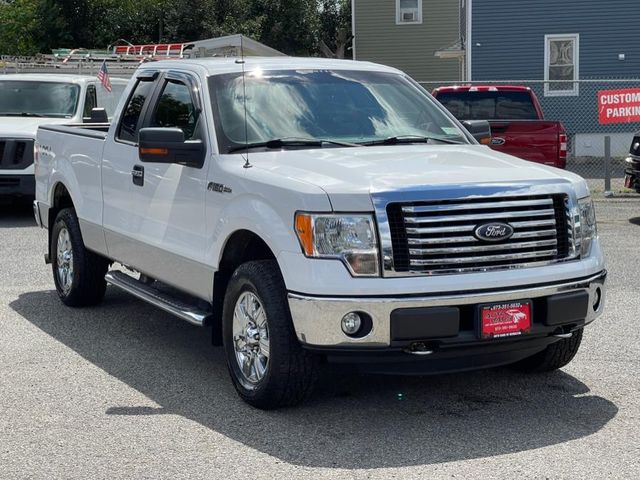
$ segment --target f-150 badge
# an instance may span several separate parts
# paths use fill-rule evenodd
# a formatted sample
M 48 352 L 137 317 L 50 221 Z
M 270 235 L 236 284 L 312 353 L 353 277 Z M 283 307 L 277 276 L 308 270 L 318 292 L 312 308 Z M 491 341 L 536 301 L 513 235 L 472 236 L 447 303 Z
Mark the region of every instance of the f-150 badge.
M 232 189 L 231 188 L 219 183 L 209 182 L 207 188 L 208 191 L 211 191 L 221 193 L 232 193 Z

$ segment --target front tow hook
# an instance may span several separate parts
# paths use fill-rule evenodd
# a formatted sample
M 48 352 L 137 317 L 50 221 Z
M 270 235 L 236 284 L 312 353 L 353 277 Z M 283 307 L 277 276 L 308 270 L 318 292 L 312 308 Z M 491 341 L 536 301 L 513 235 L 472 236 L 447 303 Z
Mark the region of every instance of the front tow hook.
M 433 354 L 434 350 L 427 345 L 426 343 L 422 342 L 414 342 L 409 345 L 409 347 L 404 350 L 407 353 L 415 355 L 421 355 L 423 356 Z

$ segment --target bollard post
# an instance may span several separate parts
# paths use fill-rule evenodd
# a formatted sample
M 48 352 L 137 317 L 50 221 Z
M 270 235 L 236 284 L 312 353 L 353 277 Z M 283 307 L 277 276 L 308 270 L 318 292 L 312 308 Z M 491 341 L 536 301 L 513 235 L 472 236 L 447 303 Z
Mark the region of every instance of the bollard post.
M 612 197 L 613 193 L 611 190 L 611 138 L 608 134 L 604 139 L 604 197 Z

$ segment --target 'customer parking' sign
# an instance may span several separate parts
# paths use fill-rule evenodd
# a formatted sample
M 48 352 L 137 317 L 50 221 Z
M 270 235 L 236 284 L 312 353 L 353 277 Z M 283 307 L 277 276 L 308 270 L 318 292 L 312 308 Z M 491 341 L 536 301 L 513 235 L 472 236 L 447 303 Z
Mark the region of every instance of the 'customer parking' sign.
M 640 88 L 631 88 L 627 89 L 598 91 L 599 123 L 603 125 L 607 124 L 624 123 L 640 122 Z

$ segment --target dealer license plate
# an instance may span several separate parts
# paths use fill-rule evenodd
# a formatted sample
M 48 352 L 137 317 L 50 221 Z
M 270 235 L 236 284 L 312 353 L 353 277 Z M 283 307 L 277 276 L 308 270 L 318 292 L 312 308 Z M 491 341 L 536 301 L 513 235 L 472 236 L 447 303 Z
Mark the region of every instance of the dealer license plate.
M 481 305 L 479 314 L 480 332 L 482 338 L 500 338 L 520 335 L 529 333 L 531 329 L 532 310 L 530 301 L 515 301 L 497 304 Z

